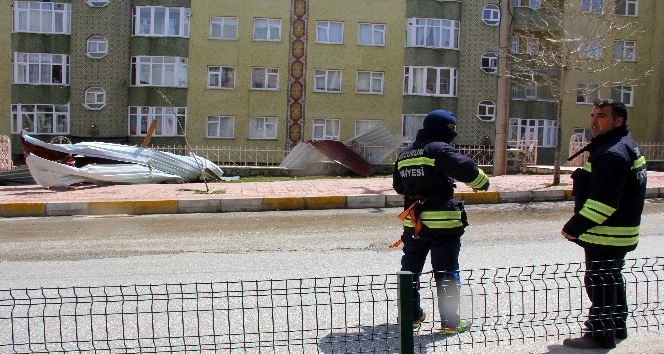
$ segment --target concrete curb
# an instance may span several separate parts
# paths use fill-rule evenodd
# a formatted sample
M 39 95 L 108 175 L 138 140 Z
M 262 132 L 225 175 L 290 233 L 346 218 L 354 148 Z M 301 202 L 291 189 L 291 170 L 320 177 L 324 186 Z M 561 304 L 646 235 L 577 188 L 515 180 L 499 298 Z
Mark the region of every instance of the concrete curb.
M 399 207 L 403 205 L 403 197 L 399 195 L 363 194 L 345 196 L 275 197 L 224 199 L 144 200 L 131 201 L 127 200 L 75 202 L 14 202 L 0 203 L 0 217 L 25 217 L 126 214 L 131 215 L 200 213 L 294 210 L 348 209 Z M 469 204 L 518 203 L 574 200 L 570 189 L 563 190 L 520 191 L 506 192 L 465 192 L 455 193 L 455 197 Z M 654 187 L 646 189 L 646 198 L 664 198 L 664 187 Z

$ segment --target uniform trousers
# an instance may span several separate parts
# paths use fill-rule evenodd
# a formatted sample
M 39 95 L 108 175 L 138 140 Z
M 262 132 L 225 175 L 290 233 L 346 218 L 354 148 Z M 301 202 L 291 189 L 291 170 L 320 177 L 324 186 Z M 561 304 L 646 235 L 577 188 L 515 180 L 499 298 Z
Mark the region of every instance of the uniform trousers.
M 615 337 L 615 330 L 625 331 L 628 312 L 624 279 L 622 273 L 625 261 L 626 252 L 601 252 L 594 250 L 585 249 L 586 272 L 584 276 L 584 283 L 587 294 L 591 302 L 588 318 L 585 322 L 586 331 L 592 336 L 600 336 Z

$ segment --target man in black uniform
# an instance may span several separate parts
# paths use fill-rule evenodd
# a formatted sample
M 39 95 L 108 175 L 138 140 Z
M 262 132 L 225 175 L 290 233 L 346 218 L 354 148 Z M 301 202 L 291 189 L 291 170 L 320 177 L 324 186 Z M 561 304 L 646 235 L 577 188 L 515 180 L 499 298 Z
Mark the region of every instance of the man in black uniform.
M 489 179 L 473 160 L 461 154 L 450 144 L 456 135 L 456 118 L 451 112 L 444 110 L 435 110 L 426 116 L 414 142 L 402 151 L 395 165 L 393 177 L 393 187 L 396 192 L 404 196 L 404 211 L 402 215 L 404 230 L 400 240 L 404 243 L 400 270 L 414 272 L 415 278 L 413 297 L 414 328 L 418 328 L 426 316 L 420 305 L 419 280 L 427 255 L 431 251 L 431 261 L 437 288 L 438 305 L 442 323 L 441 332 L 447 334 L 462 332 L 468 329 L 468 323 L 459 317 L 459 263 L 460 239 L 467 225 L 465 213 L 462 202 L 453 198 L 454 180 L 464 182 L 475 190 L 487 190 L 489 186 Z
M 573 194 L 575 198 L 575 213 L 564 226 L 560 234 L 584 248 L 586 267 L 584 282 L 591 305 L 585 325 L 586 330 L 581 338 L 563 340 L 563 345 L 578 349 L 615 348 L 617 339 L 625 339 L 627 335 L 626 320 L 628 312 L 622 270 L 626 253 L 635 249 L 638 242 L 640 220 L 644 205 L 647 175 L 645 158 L 641 154 L 626 125 L 627 111 L 624 103 L 608 100 L 597 100 L 591 113 L 590 127 L 593 137 L 588 145 L 577 154 L 586 151 L 590 152 L 587 163 L 573 173 Z

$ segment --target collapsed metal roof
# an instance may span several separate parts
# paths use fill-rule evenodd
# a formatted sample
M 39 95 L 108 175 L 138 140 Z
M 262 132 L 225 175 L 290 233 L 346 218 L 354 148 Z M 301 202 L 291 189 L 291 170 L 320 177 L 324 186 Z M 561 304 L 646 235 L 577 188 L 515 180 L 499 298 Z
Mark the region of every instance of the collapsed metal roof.
M 326 158 L 345 167 L 358 174 L 365 177 L 375 173 L 376 169 L 373 165 L 382 162 L 402 145 L 403 139 L 390 133 L 388 129 L 381 124 L 366 131 L 352 138 L 345 144 L 339 141 L 331 140 L 309 140 L 294 147 L 281 163 L 279 167 L 290 168 L 303 168 L 308 163 L 322 161 Z

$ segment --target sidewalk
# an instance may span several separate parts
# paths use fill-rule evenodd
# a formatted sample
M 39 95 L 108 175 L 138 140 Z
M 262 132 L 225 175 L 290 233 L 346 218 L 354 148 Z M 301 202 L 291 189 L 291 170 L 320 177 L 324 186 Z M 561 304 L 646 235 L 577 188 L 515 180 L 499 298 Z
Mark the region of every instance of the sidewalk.
M 402 205 L 402 197 L 396 194 L 391 187 L 391 178 L 362 178 L 358 177 L 308 180 L 294 178 L 288 181 L 262 182 L 230 182 L 204 183 L 98 186 L 83 186 L 72 189 L 46 189 L 38 185 L 0 187 L 0 217 L 87 215 L 125 214 L 135 215 L 157 214 L 284 210 L 397 207 Z M 510 175 L 490 177 L 491 186 L 488 192 L 474 192 L 462 183 L 457 183 L 456 197 L 464 200 L 467 204 L 513 202 L 554 201 L 571 200 L 571 179 L 569 174 L 561 174 L 561 186 L 551 187 L 552 175 Z M 664 198 L 664 172 L 648 172 L 647 198 Z

